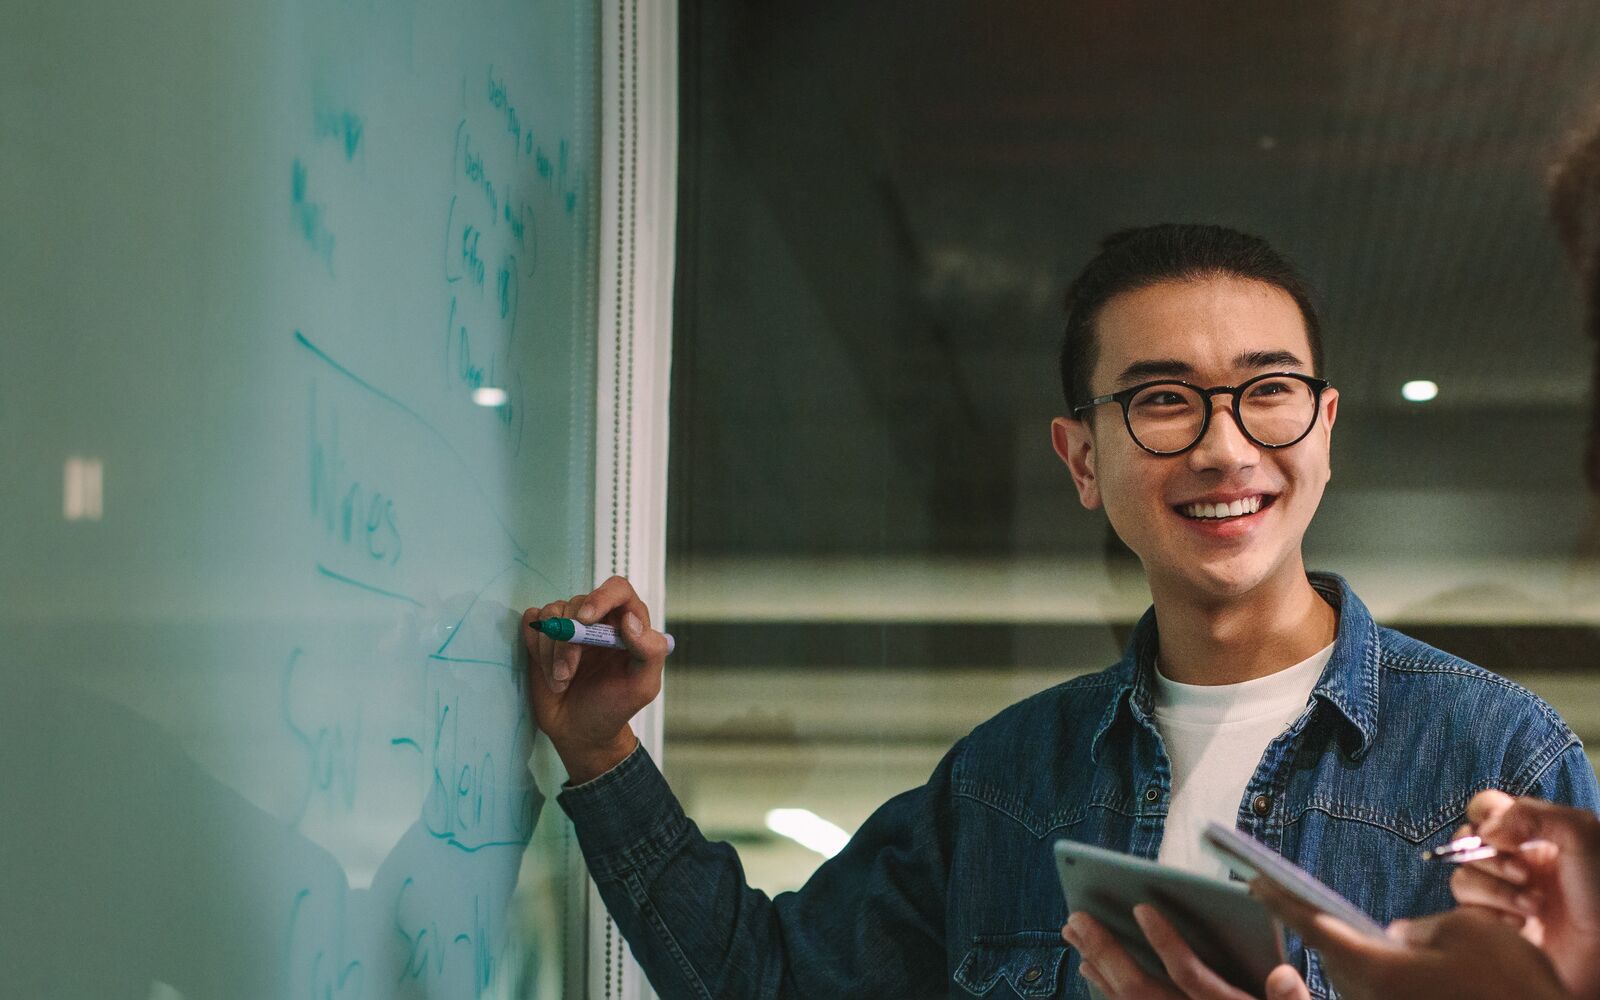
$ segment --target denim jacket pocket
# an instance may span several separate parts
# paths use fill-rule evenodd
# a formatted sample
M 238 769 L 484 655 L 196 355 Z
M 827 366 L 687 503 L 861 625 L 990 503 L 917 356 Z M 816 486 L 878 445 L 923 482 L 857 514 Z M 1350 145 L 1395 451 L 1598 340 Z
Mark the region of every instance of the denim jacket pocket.
M 1055 997 L 1068 949 L 1058 932 L 1028 931 L 1019 933 L 976 936 L 954 974 L 954 982 L 973 996 L 987 996 L 1002 979 L 1017 996 L 1027 998 Z
M 1308 948 L 1304 953 L 1303 964 L 1303 975 L 1309 992 L 1313 1000 L 1338 1000 L 1338 993 L 1333 989 L 1321 967 L 1319 953 Z

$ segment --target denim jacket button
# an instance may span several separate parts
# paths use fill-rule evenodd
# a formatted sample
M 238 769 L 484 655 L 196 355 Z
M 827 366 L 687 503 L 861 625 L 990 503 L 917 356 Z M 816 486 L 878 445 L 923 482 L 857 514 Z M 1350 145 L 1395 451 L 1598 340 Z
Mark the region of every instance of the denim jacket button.
M 1160 797 L 1160 792 L 1158 788 L 1152 785 L 1145 790 L 1144 798 L 1147 803 L 1154 803 L 1158 801 Z
M 1255 815 L 1259 817 L 1266 817 L 1272 809 L 1273 802 L 1272 797 L 1262 794 L 1255 797 L 1252 803 L 1252 809 Z
M 1039 966 L 1033 966 L 1028 969 L 1023 976 L 1023 981 L 1030 984 L 1037 981 L 1043 975 L 1043 969 Z

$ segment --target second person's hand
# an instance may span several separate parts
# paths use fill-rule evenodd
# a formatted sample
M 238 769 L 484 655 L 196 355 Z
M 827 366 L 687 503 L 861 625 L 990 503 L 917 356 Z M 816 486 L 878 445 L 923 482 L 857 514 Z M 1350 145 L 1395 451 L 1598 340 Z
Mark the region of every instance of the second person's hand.
M 1462 908 L 1412 921 L 1395 921 L 1382 938 L 1368 936 L 1329 914 L 1321 913 L 1263 879 L 1254 880 L 1250 889 L 1280 920 L 1300 934 L 1306 946 L 1317 950 L 1328 977 L 1346 1000 L 1561 1000 L 1568 998 L 1547 957 L 1494 915 L 1476 908 Z
M 1600 819 L 1591 812 L 1531 798 L 1516 798 L 1491 789 L 1475 796 L 1466 809 L 1471 831 L 1507 854 L 1462 866 L 1451 879 L 1454 896 L 1465 906 L 1479 907 L 1520 923 L 1526 918 L 1524 936 L 1543 949 L 1574 996 L 1586 1000 L 1600 1000 Z
M 539 728 L 549 736 L 573 784 L 581 784 L 610 770 L 639 745 L 628 721 L 659 694 L 668 644 L 665 635 L 651 628 L 649 610 L 627 580 L 615 575 L 592 592 L 525 611 L 521 628 L 529 656 L 528 687 L 531 711 Z M 599 622 L 612 625 L 628 648 L 621 650 L 558 642 L 529 627 L 533 620 L 566 616 L 587 625 Z

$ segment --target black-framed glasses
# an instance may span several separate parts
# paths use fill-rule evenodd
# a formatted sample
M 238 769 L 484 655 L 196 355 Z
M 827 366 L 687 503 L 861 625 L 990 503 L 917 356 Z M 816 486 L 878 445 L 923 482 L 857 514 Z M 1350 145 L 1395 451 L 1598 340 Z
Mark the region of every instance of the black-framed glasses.
M 1315 424 L 1321 395 L 1330 383 L 1323 379 L 1293 372 L 1272 372 L 1255 376 L 1235 386 L 1198 387 L 1179 380 L 1151 381 L 1093 399 L 1072 409 L 1077 418 L 1090 409 L 1113 401 L 1121 405 L 1125 426 L 1134 442 L 1145 451 L 1162 456 L 1180 455 L 1196 446 L 1205 435 L 1212 416 L 1211 398 L 1222 393 L 1232 395 L 1232 412 L 1243 435 L 1257 446 L 1274 449 L 1290 447 L 1304 438 Z

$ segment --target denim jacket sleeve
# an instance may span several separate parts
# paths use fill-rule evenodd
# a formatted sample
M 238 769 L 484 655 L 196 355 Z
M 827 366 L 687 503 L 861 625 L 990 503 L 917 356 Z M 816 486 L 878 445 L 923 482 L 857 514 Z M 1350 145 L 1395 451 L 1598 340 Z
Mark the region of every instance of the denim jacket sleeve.
M 1526 794 L 1531 796 L 1585 809 L 1592 812 L 1600 812 L 1600 785 L 1582 744 L 1570 736 L 1571 742 L 1534 781 Z
M 706 840 L 683 810 L 648 754 L 641 748 L 606 775 L 562 792 L 557 802 L 573 820 L 581 849 L 608 909 L 662 998 L 777 998 L 925 996 L 945 993 L 947 977 L 944 937 L 946 895 L 953 824 L 950 784 L 959 744 L 943 760 L 925 785 L 892 798 L 872 815 L 839 854 L 823 864 L 802 889 L 772 898 L 748 886 L 734 848 Z

